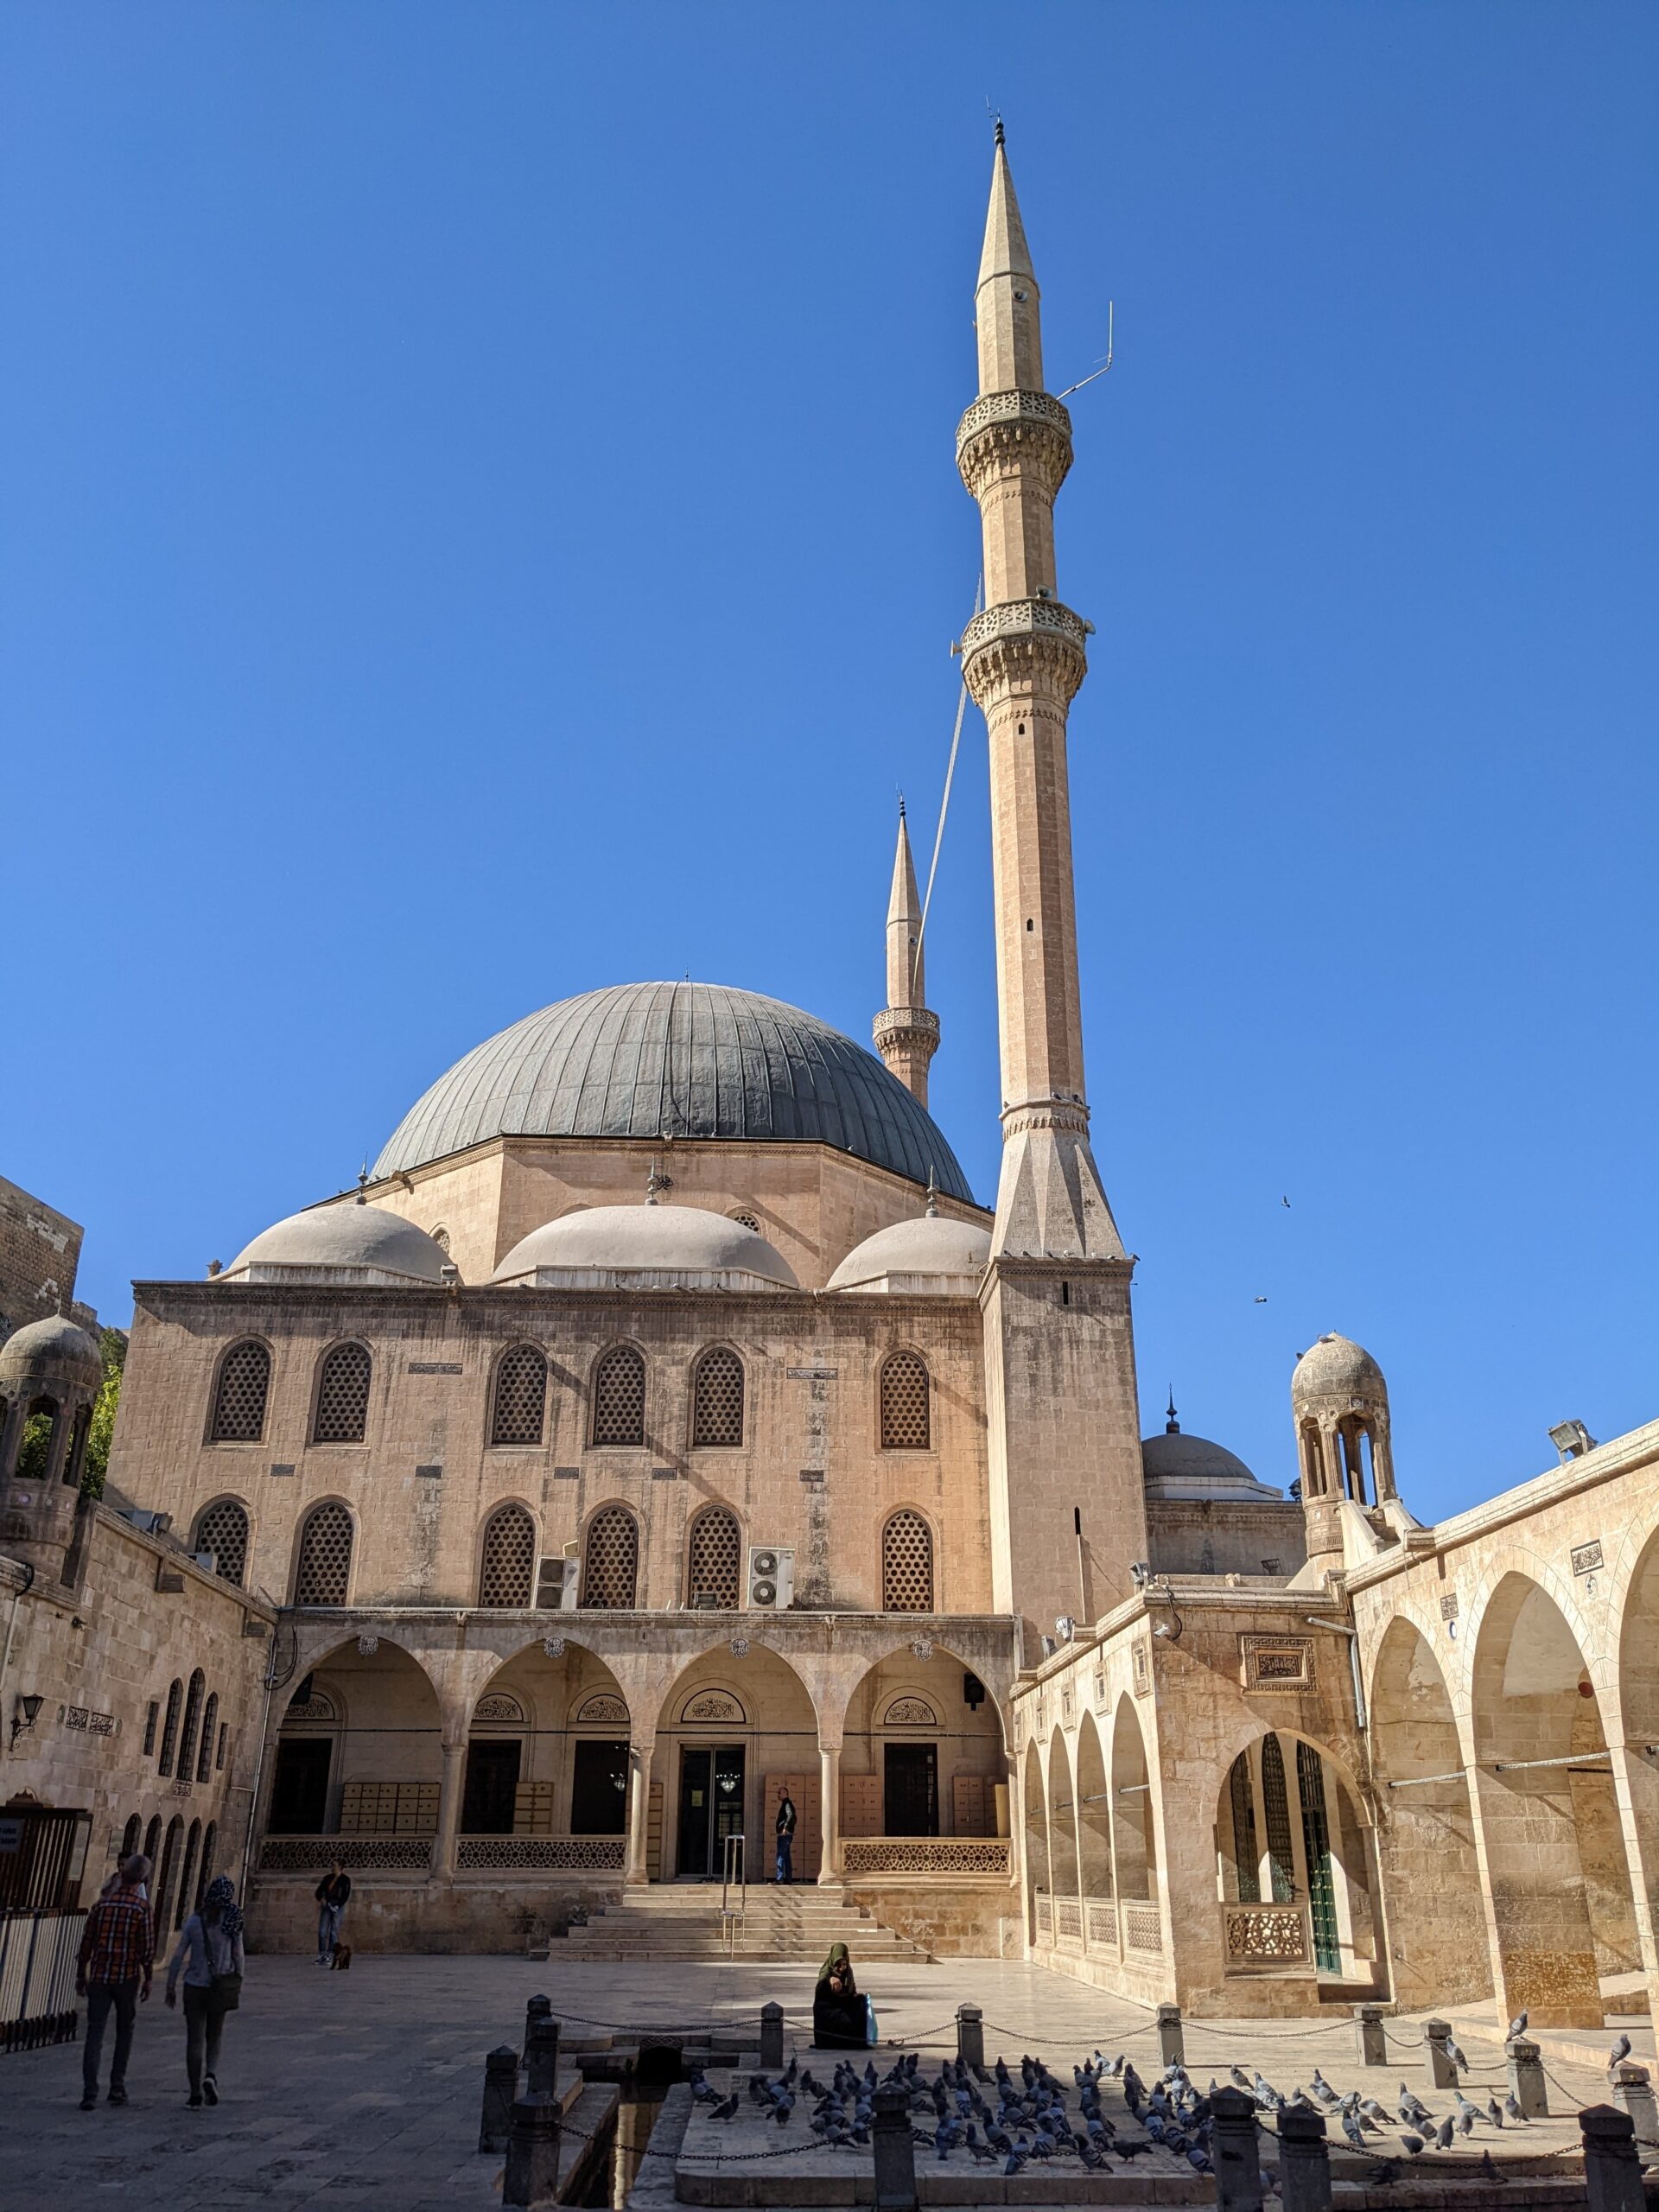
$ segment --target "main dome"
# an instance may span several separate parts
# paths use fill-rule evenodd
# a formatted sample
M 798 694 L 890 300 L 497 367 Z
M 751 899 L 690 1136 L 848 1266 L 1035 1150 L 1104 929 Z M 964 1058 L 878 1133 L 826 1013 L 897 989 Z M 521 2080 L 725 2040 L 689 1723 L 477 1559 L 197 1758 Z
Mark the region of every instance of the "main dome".
M 442 1076 L 405 1116 L 374 1163 L 376 1179 L 417 1167 L 499 1135 L 817 1141 L 925 1185 L 931 1171 L 941 1191 L 972 1204 L 972 1193 L 951 1149 L 929 1114 L 872 1053 L 803 1011 L 755 993 L 689 982 L 620 985 L 582 994 L 531 1014 L 474 1048 Z

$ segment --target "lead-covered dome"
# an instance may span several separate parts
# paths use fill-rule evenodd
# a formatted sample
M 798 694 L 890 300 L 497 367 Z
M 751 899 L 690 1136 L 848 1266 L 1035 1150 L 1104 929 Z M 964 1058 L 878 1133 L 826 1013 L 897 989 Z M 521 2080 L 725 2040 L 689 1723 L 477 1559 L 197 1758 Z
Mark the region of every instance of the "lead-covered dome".
M 1211 1501 L 1255 1502 L 1282 1499 L 1281 1491 L 1262 1483 L 1236 1454 L 1211 1440 L 1184 1433 L 1173 1424 L 1165 1432 L 1146 1437 L 1141 1446 L 1147 1498 L 1168 1503 Z
M 494 1282 L 542 1287 L 695 1289 L 745 1291 L 798 1288 L 797 1279 L 785 1257 L 759 1232 L 728 1217 L 693 1206 L 645 1205 L 582 1208 L 533 1230 L 509 1252 L 495 1270 Z
M 802 1010 L 757 994 L 705 983 L 625 984 L 582 994 L 532 1014 L 474 1048 L 439 1079 L 405 1116 L 374 1164 L 375 1179 L 412 1169 L 499 1135 L 818 1141 L 925 1185 L 931 1173 L 944 1193 L 972 1203 L 972 1193 L 951 1149 L 929 1114 L 872 1053 Z
M 255 1238 L 217 1280 L 265 1283 L 392 1285 L 442 1281 L 448 1255 L 424 1230 L 384 1208 L 353 1201 L 315 1207 L 280 1221 Z

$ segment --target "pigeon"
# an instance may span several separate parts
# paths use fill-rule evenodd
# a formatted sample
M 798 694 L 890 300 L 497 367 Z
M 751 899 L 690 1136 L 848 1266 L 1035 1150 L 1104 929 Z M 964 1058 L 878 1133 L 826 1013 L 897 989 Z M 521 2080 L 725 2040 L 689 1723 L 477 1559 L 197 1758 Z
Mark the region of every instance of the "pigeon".
M 1027 2153 L 1020 2148 L 1012 2148 L 1009 2152 L 1004 2165 L 1005 2176 L 1011 2177 L 1020 2172 L 1027 2160 Z
M 1448 2037 L 1446 2048 L 1449 2058 L 1460 2073 L 1466 2073 L 1471 2070 L 1468 2059 L 1459 2045 L 1452 2039 Z
M 1323 2077 L 1316 2065 L 1311 2078 L 1313 2091 L 1320 2102 L 1328 2108 L 1337 2107 L 1341 2101 L 1340 2096 Z
M 1503 2102 L 1503 2110 L 1509 2120 L 1529 2125 L 1516 2096 L 1511 2092 L 1507 2094 Z
M 1362 2151 L 1366 2151 L 1368 2147 L 1364 2131 L 1357 2115 L 1351 2112 L 1346 2112 L 1341 2116 L 1344 2133 L 1351 2145 Z
M 1610 2074 L 1628 2056 L 1632 2047 L 1629 2034 L 1621 2033 L 1615 2041 L 1610 2052 L 1608 2065 L 1608 2070 Z
M 773 2116 L 779 2127 L 786 2125 L 795 2101 L 793 2096 L 787 2094 L 777 2100 Z
M 1505 2040 L 1512 2040 L 1524 2035 L 1529 2023 L 1529 2010 L 1523 2008 L 1510 2023 L 1506 2033 Z
M 817 2097 L 823 2094 L 822 2085 L 818 2084 L 809 2069 L 800 2075 L 800 2088 L 803 2094 Z
M 1434 2138 L 1436 2147 L 1443 2151 L 1449 2149 L 1452 2144 L 1455 2124 L 1452 2116 L 1448 2115 L 1440 2124 Z
M 1476 2116 L 1474 2109 L 1471 2107 L 1459 2111 L 1455 2123 L 1458 2133 L 1466 2137 L 1471 2133 Z
M 1403 2132 L 1401 2137 L 1402 2142 L 1410 2157 L 1414 2158 L 1421 2155 L 1426 2146 L 1424 2138 L 1414 2133 Z
M 1361 2100 L 1359 2109 L 1363 2115 L 1369 2120 L 1375 2129 L 1380 2130 L 1388 2125 L 1388 2115 L 1382 2106 L 1374 2098 L 1367 2097 Z
M 692 2076 L 690 2084 L 694 2099 L 696 2103 L 711 2104 L 719 2101 L 720 2093 L 707 2082 L 706 2077 L 699 2072 Z
M 734 2092 L 709 2110 L 709 2120 L 729 2121 L 734 2118 L 739 2107 L 740 2099 L 737 2092 Z
M 1490 2123 L 1495 2127 L 1501 2130 L 1504 2124 L 1504 2114 L 1494 2096 L 1490 2098 L 1486 2110 L 1486 2116 Z

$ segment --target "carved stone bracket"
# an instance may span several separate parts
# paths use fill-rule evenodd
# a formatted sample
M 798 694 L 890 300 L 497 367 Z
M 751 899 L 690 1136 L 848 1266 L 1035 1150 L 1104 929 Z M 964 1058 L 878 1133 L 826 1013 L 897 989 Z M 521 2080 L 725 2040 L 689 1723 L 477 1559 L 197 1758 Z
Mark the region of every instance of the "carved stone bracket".
M 1051 501 L 1071 467 L 1072 457 L 1071 418 L 1065 406 L 1044 391 L 1017 391 L 984 396 L 969 408 L 957 429 L 957 465 L 964 484 L 976 499 L 998 477 L 1017 475 L 1035 482 Z
M 1040 686 L 1068 703 L 1086 675 L 1085 626 L 1082 619 L 1056 600 L 1032 599 L 1003 602 L 987 608 L 971 620 L 961 639 L 964 682 L 981 709 L 1001 692 Z

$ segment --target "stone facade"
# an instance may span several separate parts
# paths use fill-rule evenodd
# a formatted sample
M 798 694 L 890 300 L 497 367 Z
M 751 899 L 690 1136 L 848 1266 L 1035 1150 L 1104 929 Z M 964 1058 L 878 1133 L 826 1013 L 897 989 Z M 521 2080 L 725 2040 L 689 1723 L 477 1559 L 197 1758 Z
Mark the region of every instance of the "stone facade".
M 81 1326 L 95 1332 L 98 1325 L 95 1312 L 73 1299 L 84 1231 L 79 1224 L 6 1179 L 0 1177 L 0 1343 L 23 1325 L 60 1312 Z

